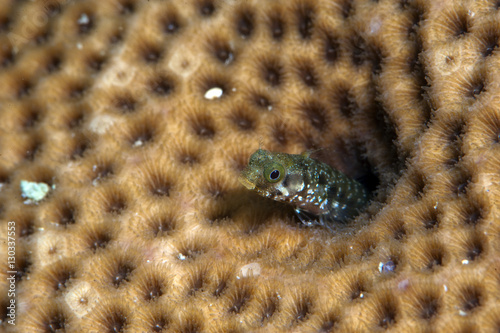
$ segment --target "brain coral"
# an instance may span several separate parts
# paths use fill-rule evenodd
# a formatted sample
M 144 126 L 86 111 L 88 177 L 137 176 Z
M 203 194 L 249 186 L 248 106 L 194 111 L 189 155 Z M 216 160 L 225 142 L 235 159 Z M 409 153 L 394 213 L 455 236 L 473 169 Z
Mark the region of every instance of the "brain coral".
M 8 253 L 9 227 L 15 226 L 15 261 L 2 256 L 0 264 L 0 330 L 15 332 L 374 332 L 492 332 L 500 330 L 500 223 L 498 209 L 500 170 L 500 2 L 496 0 L 316 0 L 65 1 L 45 0 L 37 1 L 2 1 L 0 14 L 0 253 Z M 259 147 L 291 153 L 317 149 L 324 160 L 354 176 L 363 176 L 372 184 L 374 197 L 367 210 L 347 225 L 334 226 L 334 231 L 300 225 L 290 208 L 261 198 L 242 187 L 236 179 L 252 152 Z M 42 200 L 31 199 L 20 188 L 21 181 L 47 184 L 48 192 Z M 15 327 L 9 323 L 11 300 L 15 300 Z M 15 298 L 8 295 L 15 285 Z

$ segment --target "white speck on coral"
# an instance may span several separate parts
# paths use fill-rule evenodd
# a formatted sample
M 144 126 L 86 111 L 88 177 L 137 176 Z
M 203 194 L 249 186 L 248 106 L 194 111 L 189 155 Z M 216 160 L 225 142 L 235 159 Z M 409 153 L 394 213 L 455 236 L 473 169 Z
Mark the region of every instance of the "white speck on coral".
M 121 122 L 118 117 L 109 115 L 98 115 L 92 119 L 89 125 L 89 129 L 93 132 L 97 134 L 103 134 L 107 132 L 109 128 L 113 126 L 119 122 Z
M 259 276 L 261 272 L 261 268 L 260 264 L 256 263 L 250 263 L 241 267 L 240 272 L 241 276 L 244 277 Z
M 468 313 L 462 310 L 459 310 L 459 315 L 462 316 L 466 316 L 467 314 Z
M 223 94 L 223 89 L 219 87 L 215 87 L 211 88 L 205 92 L 204 97 L 205 99 L 212 100 L 221 98 Z
M 447 292 L 448 290 L 447 286 L 445 285 L 443 285 L 444 291 Z
M 76 45 L 76 46 L 80 51 L 83 47 L 82 43 L 78 42 Z
M 374 34 L 378 33 L 381 27 L 382 23 L 381 19 L 379 17 L 375 17 L 377 18 L 372 19 L 370 23 L 370 34 Z
M 399 290 L 403 290 L 403 291 L 407 289 L 409 286 L 409 280 L 407 279 L 405 279 L 401 281 L 398 284 L 398 288 Z
M 89 23 L 90 21 L 89 17 L 86 13 L 82 13 L 79 18 L 78 17 L 77 23 L 81 25 L 85 25 Z
M 469 260 L 465 259 L 463 261 L 462 259 L 462 264 L 465 265 L 469 264 Z
M 179 253 L 178 256 L 177 256 L 179 260 L 186 260 L 186 256 L 185 256 L 181 253 Z

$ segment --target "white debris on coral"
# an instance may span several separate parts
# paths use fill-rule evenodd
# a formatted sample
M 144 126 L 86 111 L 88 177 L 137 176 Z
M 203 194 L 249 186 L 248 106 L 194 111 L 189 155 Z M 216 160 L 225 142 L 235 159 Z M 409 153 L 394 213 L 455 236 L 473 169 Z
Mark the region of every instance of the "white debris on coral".
M 221 98 L 223 94 L 223 89 L 219 87 L 215 87 L 211 88 L 205 92 L 204 97 L 205 99 L 212 100 Z
M 240 270 L 239 275 L 244 278 L 254 276 L 259 276 L 261 273 L 261 268 L 260 264 L 256 263 L 249 263 L 251 264 L 244 265 Z
M 44 199 L 49 192 L 51 188 L 48 184 L 41 182 L 33 182 L 25 180 L 20 180 L 21 196 L 27 200 L 23 203 L 28 204 L 35 202 L 35 203 Z

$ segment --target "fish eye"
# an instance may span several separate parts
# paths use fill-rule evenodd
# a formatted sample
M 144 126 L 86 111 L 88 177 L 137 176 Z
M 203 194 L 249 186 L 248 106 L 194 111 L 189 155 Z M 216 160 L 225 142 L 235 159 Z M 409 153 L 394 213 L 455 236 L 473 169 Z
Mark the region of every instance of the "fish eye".
M 272 183 L 280 181 L 283 177 L 285 172 L 283 166 L 274 164 L 269 167 L 265 169 L 264 175 L 267 181 L 272 182 Z

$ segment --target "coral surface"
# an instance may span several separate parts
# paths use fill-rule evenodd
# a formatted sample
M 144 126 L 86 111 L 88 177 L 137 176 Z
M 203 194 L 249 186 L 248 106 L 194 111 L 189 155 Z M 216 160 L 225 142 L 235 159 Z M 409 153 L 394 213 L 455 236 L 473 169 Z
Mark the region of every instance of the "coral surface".
M 15 332 L 363 332 L 496 332 L 500 330 L 500 219 L 497 205 L 500 194 L 500 2 L 496 0 L 177 0 L 5 1 L 0 2 L 0 253 L 6 254 L 15 240 L 15 259 L 0 256 L 0 330 Z M 350 223 L 327 228 L 302 226 L 290 207 L 258 197 L 237 183 L 239 174 L 256 148 L 293 153 L 319 149 L 317 157 L 370 185 L 374 197 L 368 208 Z M 15 312 L 7 308 L 15 300 Z

